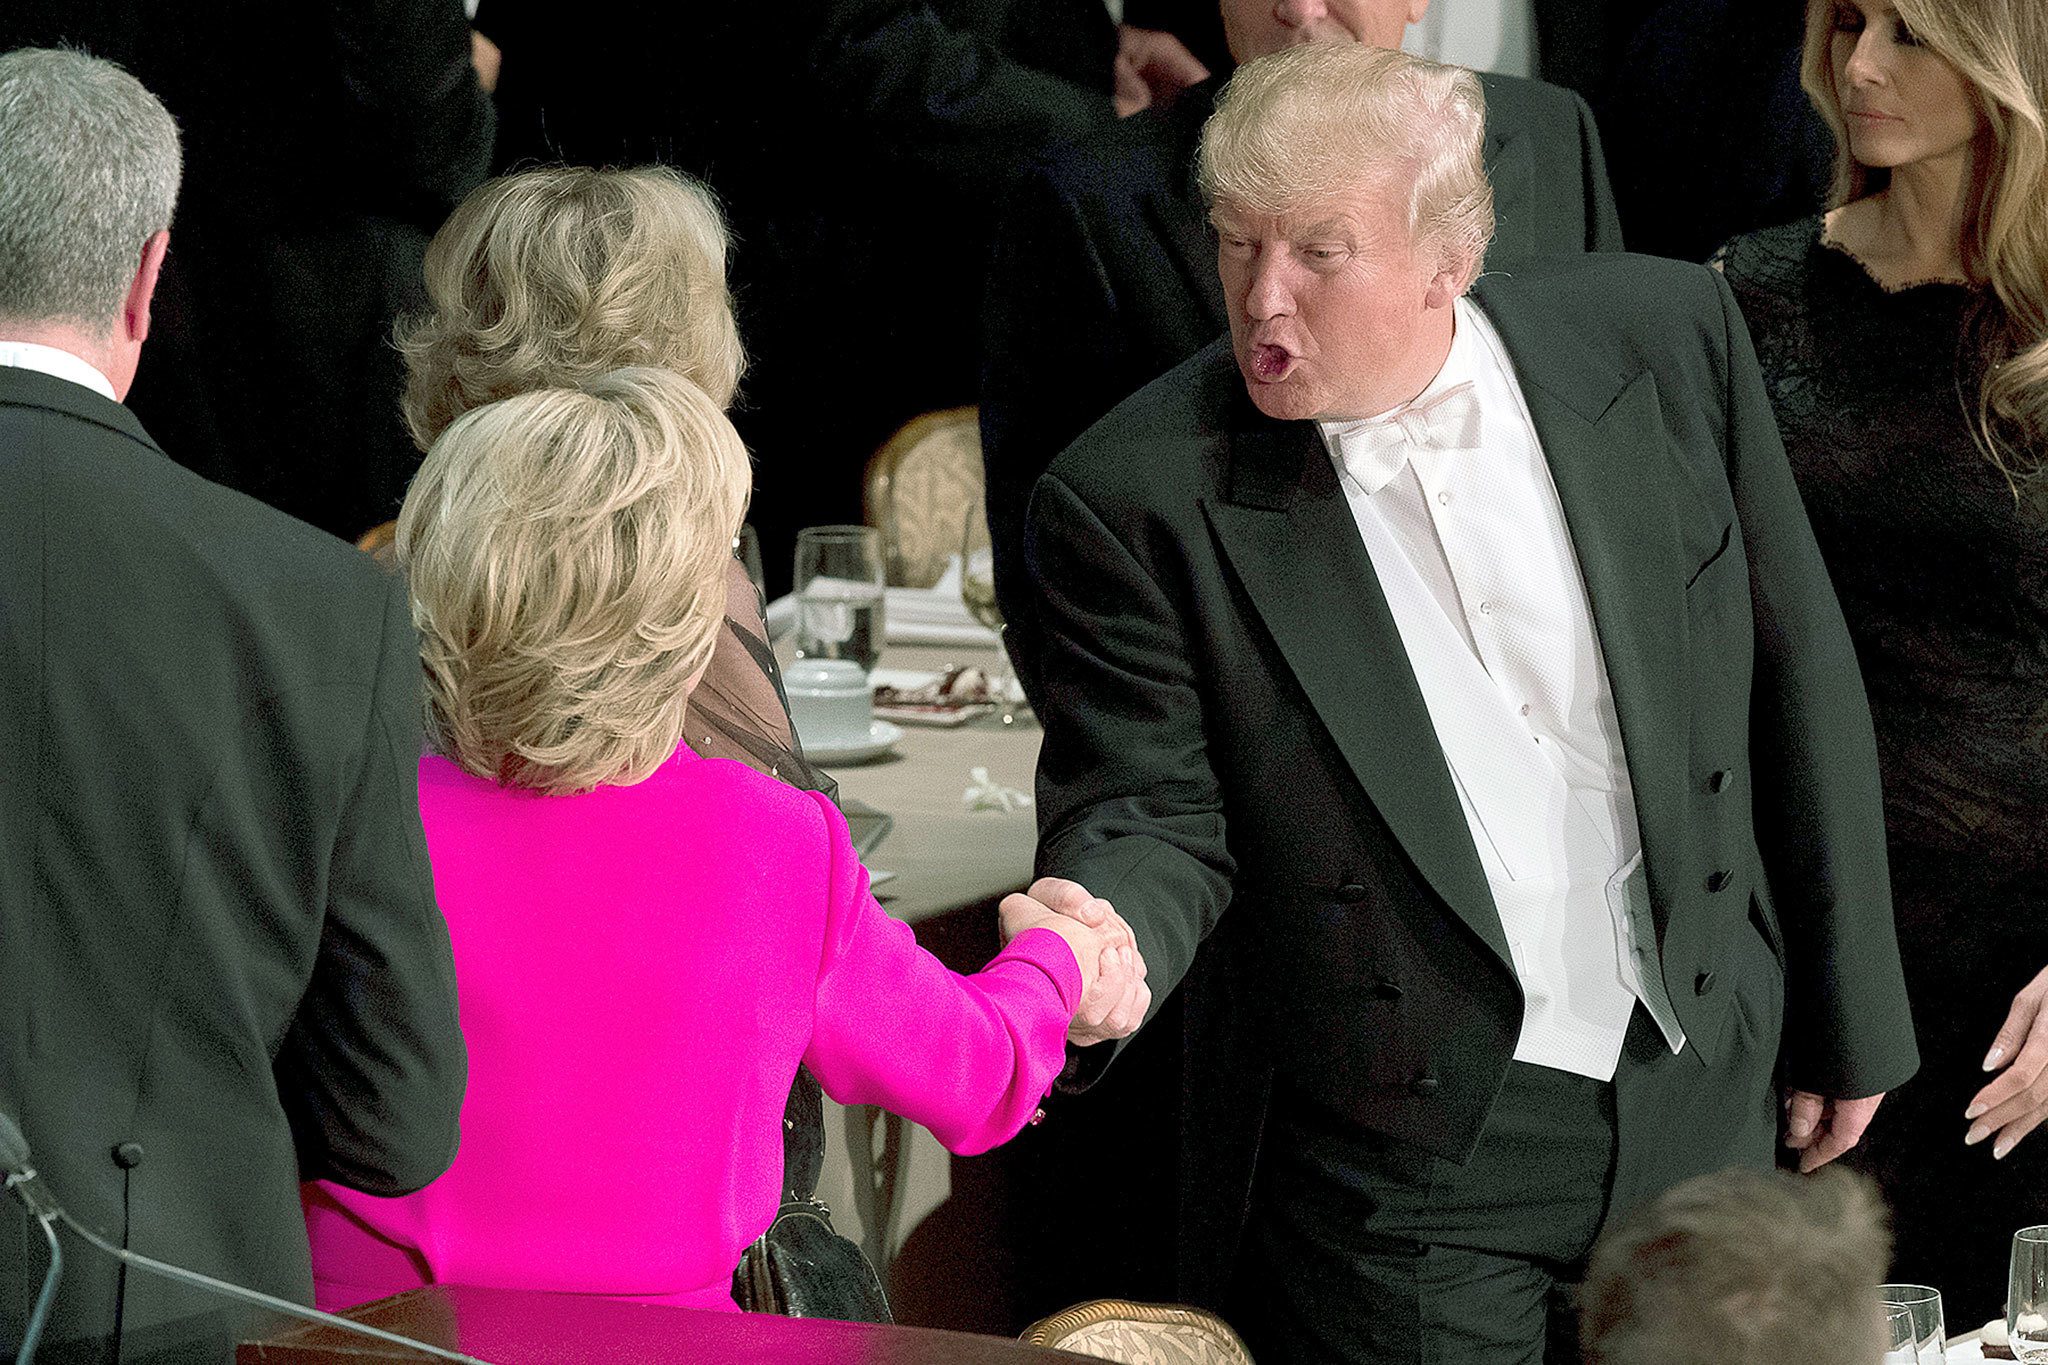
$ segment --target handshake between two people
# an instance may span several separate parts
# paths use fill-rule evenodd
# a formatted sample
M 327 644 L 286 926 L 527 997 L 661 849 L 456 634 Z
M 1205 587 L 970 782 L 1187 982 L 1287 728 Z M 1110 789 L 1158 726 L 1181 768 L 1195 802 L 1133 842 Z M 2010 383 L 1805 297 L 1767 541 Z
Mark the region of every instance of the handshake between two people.
M 1076 882 L 1047 876 L 1034 882 L 1026 892 L 1005 896 L 999 907 L 1001 938 L 1004 945 L 1031 928 L 1045 928 L 1059 934 L 1071 945 L 1081 969 L 1083 997 L 1069 1030 L 1068 1041 L 1080 1047 L 1131 1036 L 1143 1021 L 1151 1003 L 1151 990 L 1145 985 L 1146 967 L 1129 925 L 1117 914 L 1109 901 L 1093 896 Z

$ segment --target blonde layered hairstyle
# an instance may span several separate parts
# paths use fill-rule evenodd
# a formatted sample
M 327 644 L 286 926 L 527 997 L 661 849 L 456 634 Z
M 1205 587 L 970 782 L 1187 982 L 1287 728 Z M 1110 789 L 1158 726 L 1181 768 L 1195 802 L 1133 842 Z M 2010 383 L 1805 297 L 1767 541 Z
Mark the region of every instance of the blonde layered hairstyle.
M 688 377 L 723 407 L 730 403 L 745 366 L 726 279 L 727 231 L 716 202 L 706 188 L 664 167 L 611 170 L 549 166 L 490 180 L 463 201 L 432 241 L 425 257 L 425 279 L 432 312 L 401 323 L 396 337 L 409 369 L 403 408 L 415 440 L 424 450 L 454 419 L 473 408 L 537 388 L 577 384 L 623 366 L 668 368 Z
M 670 370 L 640 367 L 598 376 L 579 389 L 543 389 L 480 407 L 455 420 L 428 451 L 397 521 L 396 551 L 409 583 L 426 677 L 429 728 L 435 747 L 465 770 L 508 785 L 558 796 L 641 781 L 667 759 L 681 741 L 688 691 L 709 662 L 724 617 L 732 538 L 745 511 L 750 475 L 746 453 L 715 397 Z
M 1416 245 L 1436 251 L 1466 286 L 1476 276 L 1495 225 L 1492 190 L 1483 165 L 1485 96 L 1473 72 L 1358 43 L 1325 42 L 1285 49 L 1237 68 L 1202 133 L 1198 162 L 1200 188 L 1213 207 L 1221 201 L 1255 213 L 1279 215 L 1313 207 L 1369 187 L 1407 196 L 1409 225 Z
M 2048 508 L 2048 123 L 2048 4 L 2041 0 L 1896 0 L 1897 13 L 1919 42 L 1955 69 L 1971 89 L 1990 134 L 1980 151 L 1960 251 L 1970 280 L 1988 287 L 2000 307 L 2001 323 L 1986 341 L 1986 374 L 1976 399 L 1974 424 L 1979 444 L 2019 491 L 2029 491 L 2037 506 Z M 1834 83 L 1830 48 L 1836 0 L 1809 0 L 1801 71 L 1803 87 L 1835 138 L 1836 154 L 1831 206 L 1841 206 L 1886 188 L 1890 172 L 1861 165 L 1850 155 L 1842 101 Z

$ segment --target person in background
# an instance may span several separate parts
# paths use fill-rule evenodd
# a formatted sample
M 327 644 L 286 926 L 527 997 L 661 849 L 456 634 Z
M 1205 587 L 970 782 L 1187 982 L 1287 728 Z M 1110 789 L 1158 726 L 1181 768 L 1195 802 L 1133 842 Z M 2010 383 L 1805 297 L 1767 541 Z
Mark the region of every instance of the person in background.
M 563 166 L 531 169 L 491 181 L 466 198 L 429 245 L 424 269 L 430 309 L 401 323 L 399 344 L 407 365 L 403 407 L 408 428 L 423 452 L 456 417 L 475 407 L 538 388 L 575 385 L 622 366 L 668 368 L 689 378 L 724 406 L 731 402 L 746 365 L 725 275 L 729 246 L 722 214 L 706 187 L 664 167 L 602 170 Z M 832 793 L 837 784 L 805 760 L 791 725 L 757 594 L 737 558 L 729 565 L 726 619 L 707 674 L 695 691 L 685 732 L 704 756 L 737 758 L 800 787 Z
M 345 544 L 175 464 L 121 400 L 138 373 L 181 176 L 177 129 L 161 102 L 115 65 L 73 51 L 22 49 L 0 56 L 0 755 L 0 1108 L 20 1123 L 51 1192 L 77 1217 L 135 1251 L 306 1303 L 313 1291 L 296 1193 L 302 1173 L 385 1196 L 424 1186 L 452 1159 L 465 1072 L 446 929 L 434 899 L 417 806 L 421 694 L 418 648 L 402 586 Z M 75 1342 L 81 1359 L 224 1359 L 235 1326 L 217 1296 L 143 1276 L 74 1242 L 44 1344 L 53 1359 Z M 0 1353 L 13 1356 L 44 1270 L 43 1238 L 12 1198 L 0 1199 Z
M 1599 1238 L 1580 1295 L 1584 1365 L 1779 1365 L 1794 1358 L 1808 1365 L 1874 1365 L 1885 1349 L 1875 1288 L 1885 1277 L 1891 1245 L 1883 1203 L 1868 1180 L 1836 1167 L 1805 1178 L 1787 1172 L 1733 1169 L 1700 1176 L 1674 1187 Z
M 1188 1066 L 1181 1123 L 1152 1141 L 1178 1150 L 1184 1298 L 1230 1308 L 1262 1364 L 1451 1360 L 1523 1365 L 1577 1351 L 1568 1290 L 1602 1224 L 1697 1173 L 1770 1163 L 1780 1135 L 1811 1169 L 1846 1151 L 1917 1061 L 1888 905 L 1875 747 L 1853 650 L 1804 517 L 1727 282 L 1700 266 L 1610 252 L 1557 255 L 1477 279 L 1492 227 L 1478 78 L 1364 44 L 1315 43 L 1239 67 L 1203 134 L 1200 163 L 1231 332 L 1139 392 L 1062 454 L 1035 488 L 1025 552 L 1046 625 L 1039 870 L 1109 900 L 1133 928 L 1158 993 L 1182 987 Z M 1117 1084 L 1109 1048 L 1077 1054 L 1073 1082 Z
M 1018 894 L 1002 905 L 1007 947 L 975 977 L 950 974 L 875 902 L 843 821 L 830 802 L 738 763 L 699 757 L 683 737 L 684 708 L 723 627 L 731 542 L 747 503 L 748 458 L 715 399 L 670 370 L 629 367 L 569 389 L 540 389 L 469 411 L 436 439 L 402 511 L 396 543 L 421 627 L 434 753 L 420 765 L 422 807 L 438 892 L 449 920 L 472 1068 L 463 1147 L 448 1173 L 419 1194 L 387 1201 L 324 1183 L 305 1195 L 321 1304 L 340 1307 L 430 1281 L 547 1289 L 730 1311 L 734 1266 L 778 1208 L 784 1103 L 800 1061 L 843 1103 L 877 1103 L 922 1123 L 953 1151 L 979 1152 L 1018 1131 L 1060 1070 L 1069 1025 L 1104 956 L 1130 958 L 1131 947 Z
M 1034 482 L 1060 451 L 1123 399 L 1227 330 L 1227 308 L 1214 268 L 1215 237 L 1193 174 L 1197 141 L 1222 85 L 1219 80 L 1196 86 L 1167 107 L 1112 126 L 1028 162 L 1006 203 L 990 268 L 980 406 L 988 516 L 1006 636 L 1027 689 L 1036 684 L 1038 648 L 1031 594 L 1021 555 L 1027 501 Z M 1496 202 L 1497 233 L 1487 256 L 1490 266 L 1546 253 L 1621 249 L 1621 233 L 1592 116 L 1584 101 L 1563 89 L 1526 79 L 1482 73 L 1487 122 L 1485 158 Z M 1326 5 L 1221 0 L 1220 14 L 1233 57 L 1241 62 L 1308 42 L 1354 42 L 1394 50 L 1428 0 L 1350 0 Z
M 1035 692 L 1039 657 L 1037 598 L 1022 560 L 1026 507 L 1033 483 L 1058 453 L 1117 403 L 1227 330 L 1226 303 L 1215 267 L 1216 241 L 1193 173 L 1197 140 L 1222 84 L 1221 78 L 1194 87 L 1167 108 L 1149 111 L 1029 161 L 1001 217 L 988 286 L 980 412 L 986 501 L 1006 643 L 1026 684 Z M 1019 1210 L 1020 1282 L 1029 1315 L 1053 1312 L 1093 1293 L 1115 1292 L 1143 1299 L 1171 1298 L 1175 1238 L 1150 1235 L 1171 1205 L 1176 1174 L 1163 1159 L 1136 1173 L 1104 1166 L 1094 1153 L 1174 1124 L 1181 1076 L 1174 1004 L 1120 1064 L 1119 1086 L 1059 1100 L 1054 1122 L 1027 1133 L 1002 1159 L 1032 1167 L 1025 1180 L 1057 1179 L 1080 1187 L 1129 1234 L 1074 1248 L 1027 1208 Z M 1584 102 L 1570 92 L 1529 80 L 1482 74 L 1488 121 L 1485 154 L 1501 225 L 1487 258 L 1495 265 L 1518 256 L 1620 247 L 1598 136 Z M 1328 4 L 1206 0 L 1209 19 L 1220 22 L 1238 61 L 1309 41 L 1343 41 L 1395 49 L 1424 6 L 1411 0 L 1342 0 Z
M 472 46 L 461 0 L 362 0 L 346 5 L 276 5 L 250 0 L 10 0 L 0 7 L 0 47 L 68 45 L 120 62 L 161 98 L 183 131 L 187 169 L 177 246 L 167 259 L 158 294 L 151 365 L 139 379 L 129 405 L 177 460 L 349 541 L 393 516 L 418 458 L 396 413 L 402 370 L 389 338 L 394 319 L 424 305 L 419 276 L 424 245 L 446 215 L 489 171 L 494 112 L 472 69 Z
M 1907 976 L 1927 1065 L 1859 1155 L 1894 1207 L 1899 1277 L 1942 1286 L 1953 1322 L 1981 1321 L 1999 1309 L 2011 1225 L 2048 1220 L 2048 1148 L 2018 1145 L 2048 1113 L 2048 748 L 2048 91 L 2048 7 L 2023 0 L 1816 0 L 1807 9 L 1804 85 L 1838 142 L 1833 205 L 1825 214 L 1731 241 L 1718 258 L 1755 338 L 1768 392 L 1869 688 L 1884 784 L 1888 847 Z
M 1158 100 L 1207 72 L 1172 39 L 1114 24 L 1101 0 L 822 0 L 801 5 L 659 5 L 603 0 L 568 10 L 547 0 L 484 0 L 476 22 L 501 47 L 499 168 L 510 169 L 535 159 L 597 165 L 671 164 L 716 191 L 735 225 L 734 281 L 740 324 L 755 363 L 732 415 L 761 468 L 753 510 L 770 596 L 788 589 L 796 531 L 804 525 L 861 521 L 864 463 L 908 419 L 974 401 L 980 351 L 979 302 L 995 203 L 1024 158 L 1112 121 L 1140 99 Z

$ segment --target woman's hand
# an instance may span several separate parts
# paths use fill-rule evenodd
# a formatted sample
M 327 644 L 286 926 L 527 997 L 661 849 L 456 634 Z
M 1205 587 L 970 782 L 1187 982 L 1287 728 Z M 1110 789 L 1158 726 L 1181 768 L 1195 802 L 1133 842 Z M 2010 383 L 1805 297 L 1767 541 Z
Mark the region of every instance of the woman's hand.
M 2000 1160 L 2048 1116 L 2048 1010 L 2043 1009 L 2044 998 L 2048 998 L 2048 969 L 2044 969 L 2020 990 L 1982 1065 L 1986 1072 L 2003 1069 L 2004 1074 L 1984 1087 L 1972 1100 L 1963 1117 L 1973 1122 L 1963 1141 L 1972 1146 L 1996 1134 L 1992 1155 Z
M 1151 991 L 1145 984 L 1146 967 L 1131 929 L 1106 900 L 1093 897 L 1077 883 L 1057 878 L 1041 878 L 1025 893 L 1012 893 L 999 906 L 1002 939 L 1005 944 L 1030 928 L 1048 928 L 1066 938 L 1082 969 L 1083 995 L 1069 1032 L 1069 1040 L 1079 1047 L 1129 1036 L 1142 1023 L 1151 1003 Z

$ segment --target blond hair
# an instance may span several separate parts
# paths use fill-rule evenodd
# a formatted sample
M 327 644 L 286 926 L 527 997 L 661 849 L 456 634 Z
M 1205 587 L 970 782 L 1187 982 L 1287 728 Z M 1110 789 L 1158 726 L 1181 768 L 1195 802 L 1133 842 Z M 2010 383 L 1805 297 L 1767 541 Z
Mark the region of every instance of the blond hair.
M 403 410 L 416 442 L 424 449 L 457 417 L 472 408 L 536 388 L 573 384 L 627 365 L 676 370 L 726 407 L 745 367 L 726 278 L 727 232 L 716 202 L 706 187 L 663 167 L 611 170 L 549 166 L 491 180 L 466 198 L 434 238 L 425 257 L 425 279 L 432 312 L 401 323 L 396 336 L 409 368 Z
M 1440 251 L 1446 263 L 1460 266 L 1466 284 L 1476 275 L 1494 228 L 1493 194 L 1483 166 L 1485 95 L 1474 73 L 1364 44 L 1328 41 L 1286 49 L 1241 65 L 1226 86 L 1202 134 L 1197 168 L 1202 191 L 1212 204 L 1225 201 L 1259 213 L 1282 214 L 1336 199 L 1370 185 L 1407 194 L 1409 227 L 1416 243 Z
M 1874 1289 L 1889 1265 L 1890 1239 L 1884 1207 L 1868 1179 L 1837 1168 L 1806 1178 L 1775 1170 L 1733 1169 L 1684 1181 L 1601 1237 L 1593 1250 L 1581 1294 L 1581 1337 L 1586 1365 L 1780 1365 L 1789 1350 L 1811 1365 L 1864 1365 L 1881 1351 Z
M 2027 487 L 2037 499 L 2048 499 L 2048 125 L 2048 6 L 2040 0 L 1896 0 L 1897 13 L 1920 43 L 1955 69 L 1969 87 L 1991 135 L 1972 180 L 1961 251 L 1965 272 L 1974 283 L 1988 286 L 2001 314 L 1980 356 L 1985 366 L 1973 424 L 1979 445 L 2020 492 Z M 1802 85 L 1835 138 L 1836 160 L 1831 204 L 1838 207 L 1887 187 L 1889 170 L 1863 166 L 1850 155 L 1840 93 L 1835 89 L 1831 48 L 1836 0 L 1810 0 L 1801 68 Z
M 408 578 L 426 675 L 429 727 L 435 747 L 469 772 L 551 795 L 639 782 L 666 760 L 680 742 L 688 690 L 710 659 L 723 621 L 732 538 L 744 513 L 750 477 L 747 455 L 719 403 L 692 382 L 667 370 L 641 367 L 599 376 L 580 389 L 542 389 L 474 409 L 451 424 L 428 452 L 397 520 L 396 555 Z

